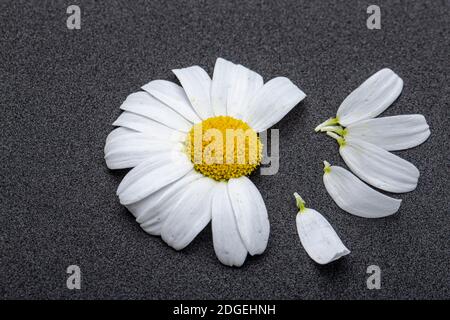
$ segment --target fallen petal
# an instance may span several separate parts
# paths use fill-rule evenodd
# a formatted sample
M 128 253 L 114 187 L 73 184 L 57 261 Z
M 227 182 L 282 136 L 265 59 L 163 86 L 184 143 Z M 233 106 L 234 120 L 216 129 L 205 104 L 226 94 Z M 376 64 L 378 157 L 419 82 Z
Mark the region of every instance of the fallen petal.
M 373 186 L 386 191 L 396 193 L 402 193 L 411 191 L 416 188 L 420 174 L 418 169 L 411 163 L 375 145 L 356 138 L 346 138 L 344 143 L 340 146 L 339 151 L 346 164 L 351 170 L 355 174 L 364 181 Z
M 297 229 L 302 245 L 309 256 L 316 262 L 323 265 L 336 260 L 350 253 L 328 221 L 318 212 L 316 210 L 304 207 L 304 202 L 301 201 L 300 210 L 297 215 L 296 220 Z M 297 194 L 293 194 L 297 199 L 301 198 Z
M 423 115 L 415 114 L 410 115 L 402 115 L 370 119 L 357 122 L 348 126 L 345 130 L 345 138 L 357 138 L 369 142 L 389 151 L 401 150 L 414 147 L 426 141 L 430 135 L 429 127 Z
M 376 117 L 384 111 L 397 99 L 401 92 L 403 87 L 403 82 L 401 78 L 391 70 L 386 68 L 377 72 L 369 78 L 350 94 L 345 99 L 340 106 L 337 112 L 337 117 L 341 125 L 346 126 L 359 121 Z
M 397 212 L 402 200 L 389 197 L 371 188 L 346 169 L 338 166 L 330 166 L 328 162 L 325 162 L 323 179 L 326 189 L 329 194 L 340 208 L 347 212 L 360 217 L 369 218 L 379 218 L 388 216 Z

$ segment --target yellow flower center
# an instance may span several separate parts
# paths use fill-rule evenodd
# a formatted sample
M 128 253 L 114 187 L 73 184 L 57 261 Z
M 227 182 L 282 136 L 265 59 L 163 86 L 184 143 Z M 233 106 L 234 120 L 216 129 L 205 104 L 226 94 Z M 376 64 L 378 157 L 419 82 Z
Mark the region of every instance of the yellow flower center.
M 193 126 L 187 135 L 186 144 L 186 151 L 192 162 L 196 170 L 206 176 L 214 179 L 218 181 L 226 180 L 250 174 L 260 165 L 262 157 L 262 144 L 256 132 L 246 122 L 227 116 L 219 116 L 209 118 Z

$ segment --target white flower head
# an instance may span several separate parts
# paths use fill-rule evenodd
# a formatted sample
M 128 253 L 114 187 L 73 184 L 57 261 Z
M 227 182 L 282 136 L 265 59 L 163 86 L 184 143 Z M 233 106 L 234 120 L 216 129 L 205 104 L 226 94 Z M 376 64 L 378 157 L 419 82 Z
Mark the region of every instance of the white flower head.
M 244 67 L 219 58 L 216 62 L 212 81 L 206 72 L 198 66 L 173 70 L 182 86 L 163 80 L 155 80 L 143 86 L 144 91 L 130 94 L 120 107 L 124 111 L 113 124 L 119 128 L 112 131 L 106 140 L 105 151 L 105 160 L 110 169 L 132 168 L 123 179 L 116 191 L 120 202 L 128 208 L 145 231 L 153 235 L 160 235 L 165 242 L 176 250 L 184 249 L 211 220 L 214 248 L 218 259 L 228 266 L 242 266 L 248 253 L 252 255 L 261 254 L 266 249 L 270 229 L 267 211 L 261 195 L 255 186 L 246 176 L 252 173 L 260 164 L 262 147 L 258 134 L 275 124 L 305 97 L 304 93 L 287 78 L 279 77 L 264 83 L 260 75 Z
M 336 260 L 350 253 L 328 221 L 318 212 L 314 209 L 306 208 L 304 200 L 296 193 L 294 193 L 299 211 L 296 217 L 296 222 L 298 234 L 303 247 L 309 256 L 317 263 L 322 264 L 326 264 Z

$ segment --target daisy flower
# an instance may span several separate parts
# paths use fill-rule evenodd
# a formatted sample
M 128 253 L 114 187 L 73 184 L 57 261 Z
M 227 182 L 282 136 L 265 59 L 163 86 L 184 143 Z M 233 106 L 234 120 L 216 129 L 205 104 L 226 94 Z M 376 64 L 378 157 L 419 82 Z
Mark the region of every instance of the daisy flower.
M 132 168 L 123 179 L 117 190 L 120 203 L 128 208 L 142 228 L 149 234 L 160 236 L 170 246 L 177 250 L 185 248 L 211 221 L 214 249 L 218 258 L 223 264 L 231 266 L 242 266 L 248 253 L 254 255 L 263 253 L 267 245 L 270 229 L 267 211 L 262 196 L 248 177 L 261 163 L 262 145 L 258 134 L 274 125 L 305 97 L 304 93 L 287 78 L 277 77 L 264 84 L 261 76 L 245 67 L 219 58 L 216 62 L 212 79 L 200 66 L 172 70 L 182 85 L 163 80 L 155 80 L 143 86 L 143 91 L 134 93 L 127 97 L 121 107 L 123 112 L 113 124 L 118 127 L 110 133 L 106 140 L 105 151 L 105 160 L 110 169 Z

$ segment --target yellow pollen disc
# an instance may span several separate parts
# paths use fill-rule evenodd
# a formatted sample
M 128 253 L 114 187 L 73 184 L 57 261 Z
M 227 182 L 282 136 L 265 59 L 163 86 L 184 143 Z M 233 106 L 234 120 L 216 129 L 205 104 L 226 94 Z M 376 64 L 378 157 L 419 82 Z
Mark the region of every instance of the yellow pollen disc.
M 186 151 L 191 160 L 194 165 L 195 170 L 201 173 L 205 176 L 212 178 L 218 181 L 226 180 L 250 174 L 259 166 L 262 158 L 262 144 L 256 132 L 246 122 L 227 116 L 219 116 L 209 118 L 193 126 L 187 135 L 186 144 Z

